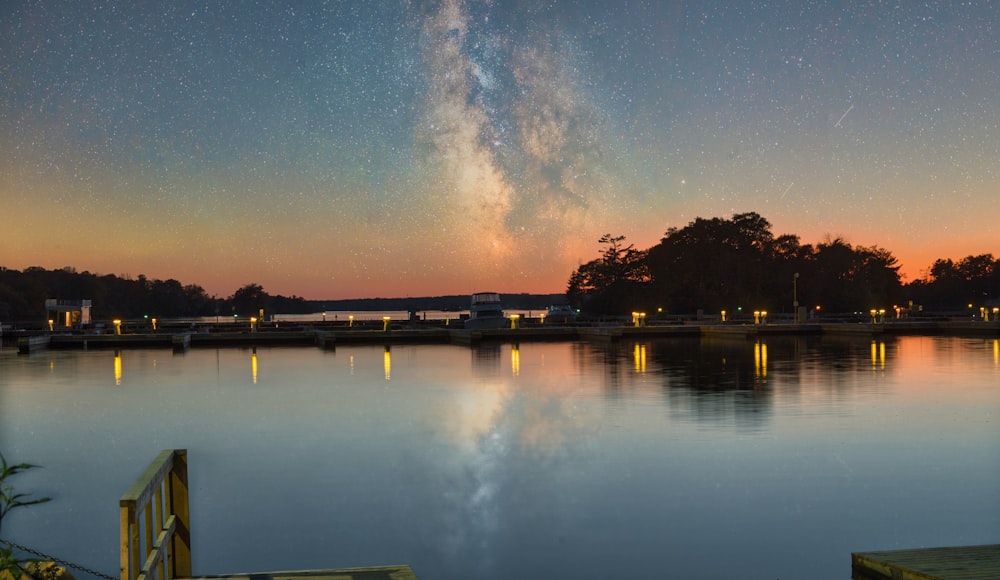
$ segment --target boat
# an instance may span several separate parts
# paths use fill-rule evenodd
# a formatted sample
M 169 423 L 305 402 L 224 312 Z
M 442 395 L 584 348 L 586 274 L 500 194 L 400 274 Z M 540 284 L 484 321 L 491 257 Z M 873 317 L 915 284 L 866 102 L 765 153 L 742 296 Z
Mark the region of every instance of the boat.
M 575 322 L 578 314 L 570 305 L 553 305 L 548 308 L 543 320 L 547 323 L 556 324 L 565 324 Z
M 470 313 L 469 319 L 465 321 L 465 328 L 474 330 L 503 328 L 509 326 L 509 321 L 504 315 L 499 293 L 491 292 L 482 292 L 471 295 Z

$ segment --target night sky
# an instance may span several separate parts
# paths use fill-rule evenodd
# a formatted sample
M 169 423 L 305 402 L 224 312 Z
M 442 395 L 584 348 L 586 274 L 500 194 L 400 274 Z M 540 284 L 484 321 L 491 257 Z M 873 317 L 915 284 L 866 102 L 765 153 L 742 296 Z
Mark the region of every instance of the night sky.
M 839 236 L 854 244 L 891 249 L 912 281 L 935 261 L 1000 250 L 1000 3 L 980 1 L 580 1 L 110 2 L 5 0 L 0 7 L 0 266 L 21 269 L 32 266 L 177 280 L 225 297 L 246 283 L 261 283 L 269 293 L 324 298 L 419 296 L 479 292 L 562 292 L 575 267 L 597 257 L 602 233 L 622 234 L 643 250 L 691 220 L 755 211 L 771 221 L 775 234 L 794 233 L 808 244 Z

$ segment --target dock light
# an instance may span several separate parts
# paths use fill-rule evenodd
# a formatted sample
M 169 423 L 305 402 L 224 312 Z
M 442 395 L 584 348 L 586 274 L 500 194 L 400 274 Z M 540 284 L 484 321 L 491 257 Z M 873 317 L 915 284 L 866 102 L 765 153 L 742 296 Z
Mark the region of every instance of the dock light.
M 353 315 L 349 315 L 348 317 L 349 321 L 349 327 L 352 327 L 353 325 L 354 316 Z
M 252 333 L 256 330 L 256 326 L 258 321 L 258 317 L 251 317 L 250 320 L 250 327 Z
M 327 314 L 324 310 L 324 312 L 322 312 L 322 320 L 325 324 L 326 320 Z
M 384 316 L 382 317 L 383 323 L 383 332 L 387 332 L 388 331 L 390 318 L 389 316 Z
M 52 332 L 54 327 L 54 320 L 52 319 L 48 319 L 48 324 L 50 332 Z
M 511 324 L 510 328 L 515 330 L 518 326 L 518 322 L 520 318 L 520 315 L 516 314 L 512 314 L 510 317 Z
M 639 327 L 643 324 L 643 320 L 646 316 L 646 312 L 639 312 L 633 311 L 632 314 L 633 322 L 635 327 Z
M 754 322 L 755 326 L 760 324 L 760 319 L 761 313 L 759 310 L 755 310 L 754 312 L 753 310 Z
M 766 321 L 768 313 L 767 311 L 762 311 L 760 312 L 761 320 L 761 324 L 766 324 Z
M 721 322 L 726 322 L 727 312 L 726 310 L 722 310 L 721 313 Z
M 540 324 L 544 324 L 546 315 L 546 313 L 544 312 L 540 314 Z
M 119 319 L 115 319 L 114 318 L 113 323 L 115 327 L 116 335 L 121 335 L 121 320 Z
M 155 317 L 151 319 L 152 327 L 153 331 L 155 332 L 157 329 L 157 320 Z

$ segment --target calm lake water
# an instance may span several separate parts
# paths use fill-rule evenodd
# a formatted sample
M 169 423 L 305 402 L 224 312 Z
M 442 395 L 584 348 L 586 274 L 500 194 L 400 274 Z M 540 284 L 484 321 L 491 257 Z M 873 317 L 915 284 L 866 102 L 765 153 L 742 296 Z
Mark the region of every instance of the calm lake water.
M 0 351 L 0 448 L 9 461 L 29 461 L 45 467 L 14 479 L 20 490 L 53 497 L 52 502 L 14 512 L 4 524 L 3 537 L 117 576 L 118 499 L 162 448 L 189 449 L 194 572 L 198 574 L 409 563 L 422 580 L 473 578 L 848 578 L 851 551 L 1000 542 L 1000 345 L 997 340 L 941 337 L 842 340 L 788 337 L 764 342 L 687 339 L 599 345 L 580 343 L 527 343 L 518 345 L 305 348 L 195 349 L 181 355 L 162 350 L 46 352 L 19 357 L 11 348 Z

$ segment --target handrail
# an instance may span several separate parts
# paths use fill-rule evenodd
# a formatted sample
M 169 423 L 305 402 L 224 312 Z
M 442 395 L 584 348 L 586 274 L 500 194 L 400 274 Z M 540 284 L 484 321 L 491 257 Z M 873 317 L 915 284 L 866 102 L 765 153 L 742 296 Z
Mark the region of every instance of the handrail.
M 162 451 L 120 500 L 120 580 L 169 580 L 191 576 L 190 532 L 186 449 Z

